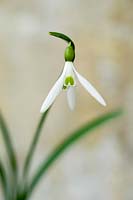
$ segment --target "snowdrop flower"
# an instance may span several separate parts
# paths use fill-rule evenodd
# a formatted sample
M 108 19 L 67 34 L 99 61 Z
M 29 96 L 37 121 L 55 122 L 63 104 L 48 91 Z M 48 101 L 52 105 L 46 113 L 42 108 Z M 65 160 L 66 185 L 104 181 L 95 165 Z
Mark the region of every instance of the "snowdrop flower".
M 95 98 L 98 102 L 104 106 L 106 106 L 106 104 L 103 98 L 98 92 L 92 85 L 89 81 L 85 79 L 82 75 L 78 73 L 74 66 L 73 62 L 75 58 L 75 48 L 74 44 L 70 38 L 63 34 L 55 32 L 50 32 L 50 34 L 56 37 L 58 37 L 67 41 L 68 42 L 68 46 L 65 51 L 65 63 L 64 68 L 62 73 L 50 91 L 47 96 L 42 105 L 40 112 L 42 113 L 44 112 L 52 105 L 56 98 L 60 93 L 63 90 L 67 92 L 67 98 L 68 104 L 70 109 L 73 110 L 75 106 L 75 86 L 77 85 L 77 81 L 79 81 L 81 84 L 87 91 L 91 96 Z

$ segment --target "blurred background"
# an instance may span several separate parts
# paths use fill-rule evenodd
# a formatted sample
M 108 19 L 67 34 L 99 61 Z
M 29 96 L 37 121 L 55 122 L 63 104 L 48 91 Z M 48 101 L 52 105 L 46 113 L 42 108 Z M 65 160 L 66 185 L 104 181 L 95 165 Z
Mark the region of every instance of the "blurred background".
M 133 117 L 133 81 L 132 77 L 133 71 L 133 0 L 76 0 L 71 1 L 59 0 L 0 0 L 0 107 L 9 125 L 19 161 L 21 169 L 36 126 L 38 121 L 41 116 L 39 112 L 41 104 L 60 73 L 64 65 L 64 50 L 66 46 L 65 42 L 48 35 L 48 31 L 54 31 L 61 32 L 68 35 L 74 40 L 76 47 L 76 54 L 75 65 L 78 71 L 88 79 L 98 90 L 103 95 L 107 102 L 107 107 L 102 107 L 90 96 L 86 92 L 81 86 L 77 87 L 77 101 L 76 108 L 74 112 L 69 111 L 66 99 L 66 93 L 64 92 L 58 97 L 48 117 L 39 142 L 32 167 L 31 175 L 39 164 L 53 148 L 57 144 L 73 130 L 89 120 L 117 107 L 123 106 L 126 112 L 125 116 L 109 123 L 95 131 L 91 136 L 84 138 L 68 150 L 56 163 L 42 180 L 31 198 L 39 200 L 45 199 L 50 200 L 108 200 L 133 200 L 133 125 L 132 121 Z M 0 153 L 2 158 L 6 160 L 6 155 L 1 136 L 0 137 Z

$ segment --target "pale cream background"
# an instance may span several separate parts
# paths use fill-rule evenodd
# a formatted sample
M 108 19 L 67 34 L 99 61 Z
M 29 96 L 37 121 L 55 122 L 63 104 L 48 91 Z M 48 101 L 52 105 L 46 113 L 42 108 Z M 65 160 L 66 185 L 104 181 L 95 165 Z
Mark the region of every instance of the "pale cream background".
M 54 83 L 62 69 L 64 64 L 63 56 L 66 45 L 63 41 L 52 37 L 48 35 L 48 31 L 55 31 L 62 32 L 71 36 L 75 42 L 76 46 L 76 56 L 75 65 L 80 73 L 82 74 L 93 83 L 106 99 L 108 106 L 105 108 L 101 106 L 83 90 L 81 86 L 77 87 L 77 104 L 74 112 L 69 111 L 66 100 L 65 93 L 61 94 L 57 99 L 49 115 L 38 145 L 37 150 L 32 168 L 32 172 L 52 148 L 63 138 L 68 135 L 71 131 L 87 121 L 118 106 L 123 106 L 127 114 L 123 118 L 118 120 L 98 129 L 92 136 L 84 138 L 69 150 L 56 164 L 42 180 L 39 186 L 34 193 L 31 199 L 64 200 L 133 200 L 133 127 L 132 123 L 133 113 L 133 92 L 132 68 L 133 62 L 133 0 L 76 0 L 71 1 L 59 0 L 0 0 L 0 108 L 8 121 L 17 152 L 20 166 L 21 168 L 35 128 L 40 115 L 39 111 L 43 100 Z M 5 158 L 5 152 L 2 143 L 2 139 L 0 136 L 0 151 L 4 160 Z

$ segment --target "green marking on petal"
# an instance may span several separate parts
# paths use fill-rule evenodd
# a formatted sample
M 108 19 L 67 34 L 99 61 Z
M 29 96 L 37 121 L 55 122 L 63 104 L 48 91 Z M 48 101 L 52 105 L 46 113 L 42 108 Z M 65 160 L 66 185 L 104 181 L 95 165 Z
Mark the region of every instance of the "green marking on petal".
M 65 80 L 65 84 L 68 85 L 69 83 L 69 78 L 68 76 Z
M 71 76 L 70 78 L 70 84 L 73 85 L 74 85 L 74 80 Z
M 66 76 L 65 83 L 66 86 L 70 85 L 74 85 L 74 80 L 72 76 L 68 76 L 67 78 Z

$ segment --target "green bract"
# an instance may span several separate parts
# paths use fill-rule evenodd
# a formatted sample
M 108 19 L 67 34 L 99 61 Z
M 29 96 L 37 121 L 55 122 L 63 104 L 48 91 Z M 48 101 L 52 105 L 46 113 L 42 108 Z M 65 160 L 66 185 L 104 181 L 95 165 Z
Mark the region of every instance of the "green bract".
M 53 32 L 49 32 L 50 35 L 60 38 L 66 41 L 67 43 L 68 41 L 68 46 L 65 50 L 65 55 L 64 53 L 65 61 L 69 61 L 73 62 L 75 58 L 75 46 L 73 41 L 67 36 L 61 33 Z

